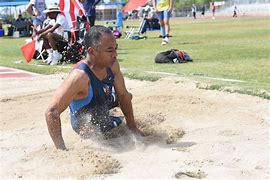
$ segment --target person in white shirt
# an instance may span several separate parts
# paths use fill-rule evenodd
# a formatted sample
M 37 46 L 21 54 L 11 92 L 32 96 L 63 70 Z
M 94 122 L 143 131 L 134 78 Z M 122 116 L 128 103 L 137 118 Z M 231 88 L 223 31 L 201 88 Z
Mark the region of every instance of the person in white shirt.
M 45 0 L 30 0 L 30 1 L 26 9 L 27 12 L 32 16 L 33 26 L 33 32 L 32 36 L 35 36 L 35 32 L 38 28 L 39 26 L 42 27 L 42 25 L 46 17 L 45 13 L 43 12 L 46 8 Z
M 65 35 L 64 31 L 70 31 L 71 28 L 69 28 L 68 23 L 65 17 L 59 13 L 61 12 L 58 5 L 51 5 L 44 11 L 48 18 L 50 19 L 48 23 L 44 28 L 39 31 L 35 32 L 38 37 L 38 41 L 39 40 L 43 39 L 43 47 L 47 50 L 48 54 L 48 58 L 46 60 L 47 63 L 51 65 L 56 65 L 61 58 L 61 54 L 58 52 L 57 47 L 58 42 L 66 38 Z
M 192 5 L 191 9 L 193 18 L 196 19 L 196 11 L 197 9 L 195 4 L 192 4 Z

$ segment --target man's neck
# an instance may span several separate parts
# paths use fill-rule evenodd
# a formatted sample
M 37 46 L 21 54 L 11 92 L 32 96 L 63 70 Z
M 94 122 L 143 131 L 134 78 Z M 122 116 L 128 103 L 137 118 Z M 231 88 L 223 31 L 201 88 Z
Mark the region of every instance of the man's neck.
M 86 63 L 92 71 L 96 76 L 98 79 L 102 80 L 106 78 L 107 76 L 107 68 L 105 67 L 101 67 L 96 65 L 92 62 L 90 58 L 85 60 Z

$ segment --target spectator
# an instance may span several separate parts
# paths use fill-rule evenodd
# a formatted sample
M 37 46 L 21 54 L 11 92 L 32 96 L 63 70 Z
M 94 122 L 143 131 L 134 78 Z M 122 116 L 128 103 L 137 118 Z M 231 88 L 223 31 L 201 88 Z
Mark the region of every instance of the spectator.
M 154 8 L 152 7 L 151 6 L 148 14 L 147 17 L 149 19 L 158 19 L 158 15 L 156 13 Z
M 60 41 L 68 38 L 69 37 L 65 36 L 64 31 L 70 31 L 70 29 L 67 22 L 65 17 L 64 16 L 60 14 L 60 10 L 58 6 L 59 5 L 50 5 L 44 12 L 48 17 L 50 19 L 45 21 L 47 24 L 44 28 L 39 31 L 38 30 L 35 34 L 38 36 L 38 40 L 43 39 L 43 47 L 47 50 L 48 54 L 48 58 L 46 60 L 47 63 L 51 65 L 56 65 L 61 58 L 61 54 L 58 51 L 57 46 Z
M 215 19 L 215 9 L 216 11 L 215 3 L 213 2 L 211 3 L 212 13 L 212 19 Z
M 31 15 L 32 15 L 33 25 L 33 30 L 32 37 L 36 36 L 35 35 L 35 32 L 41 28 L 44 20 L 46 19 L 46 16 L 44 12 L 43 12 L 46 8 L 45 0 L 30 0 L 30 2 L 27 7 L 26 11 Z
M 233 17 L 237 17 L 237 8 L 236 3 L 234 7 Z
M 25 21 L 25 20 L 22 16 L 22 14 L 19 14 L 17 19 L 15 20 L 18 21 Z
M 193 3 L 191 9 L 193 17 L 195 20 L 196 18 L 196 5 L 194 4 Z
M 147 28 L 150 30 L 160 30 L 160 26 L 159 22 L 158 17 L 153 7 L 150 7 L 146 19 Z
M 153 6 L 159 17 L 160 24 L 160 28 L 162 37 L 162 45 L 165 45 L 169 43 L 169 38 L 170 26 L 169 21 L 171 14 L 171 13 L 173 6 L 173 0 L 152 0 L 153 4 Z
M 79 0 L 83 5 L 84 9 L 86 13 L 86 15 L 90 24 L 90 28 L 91 27 L 95 25 L 96 13 L 96 5 L 102 0 Z
M 205 12 L 206 8 L 204 4 L 202 7 L 202 11 L 201 14 L 204 18 L 205 15 Z
M 28 29 L 28 22 L 26 21 L 25 20 L 22 16 L 22 14 L 19 14 L 17 19 L 16 20 L 12 22 L 13 27 L 14 25 L 14 30 L 19 31 L 19 33 L 20 37 L 28 35 L 29 30 Z

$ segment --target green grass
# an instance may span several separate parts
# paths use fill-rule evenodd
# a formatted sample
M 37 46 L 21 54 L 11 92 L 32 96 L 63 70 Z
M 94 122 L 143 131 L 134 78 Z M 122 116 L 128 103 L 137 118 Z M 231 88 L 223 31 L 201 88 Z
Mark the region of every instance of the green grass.
M 206 89 L 213 89 L 224 90 L 243 93 L 260 96 L 269 99 L 270 85 L 270 19 L 265 18 L 241 18 L 235 19 L 227 18 L 229 19 L 204 20 L 182 19 L 171 19 L 171 34 L 170 43 L 166 46 L 160 46 L 161 40 L 162 39 L 158 38 L 159 32 L 146 32 L 148 40 L 126 40 L 122 38 L 117 40 L 119 45 L 118 58 L 125 75 L 132 78 L 155 81 L 161 76 L 146 73 L 144 71 L 153 71 L 174 73 L 179 76 L 190 77 L 202 84 L 206 83 L 209 84 Z M 38 66 L 22 64 L 15 64 L 14 62 L 23 58 L 18 47 L 26 41 L 23 39 L 6 38 L 0 38 L 0 65 L 5 66 L 13 67 L 39 73 L 47 74 L 59 72 L 68 72 L 72 66 L 70 64 L 67 69 L 62 66 L 53 67 L 49 66 Z M 167 50 L 172 48 L 182 49 L 191 55 L 194 60 L 192 63 L 180 64 L 155 64 L 154 59 L 157 53 Z M 221 80 L 211 80 L 211 78 L 220 78 L 238 80 L 240 82 L 229 82 Z M 128 25 L 139 22 L 129 21 L 124 25 Z M 36 60 L 29 64 L 40 64 Z

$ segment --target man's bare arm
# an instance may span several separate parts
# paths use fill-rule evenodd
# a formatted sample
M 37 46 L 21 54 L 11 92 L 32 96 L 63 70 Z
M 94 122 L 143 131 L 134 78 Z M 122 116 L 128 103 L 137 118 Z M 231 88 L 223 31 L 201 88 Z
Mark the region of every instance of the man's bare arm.
M 45 30 L 41 31 L 41 33 L 36 33 L 40 35 L 40 38 L 44 37 L 43 36 L 48 34 L 49 33 L 53 33 L 55 30 L 56 29 L 61 26 L 59 25 L 61 24 L 56 24 L 53 26 L 47 26 Z
M 51 102 L 50 103 L 47 110 L 46 109 L 45 116 L 49 133 L 53 141 L 56 148 L 59 149 L 66 149 L 66 148 L 62 135 L 61 122 L 60 115 L 68 106 L 73 99 L 75 99 L 82 90 L 86 86 L 89 79 L 85 73 L 84 73 L 80 70 L 73 70 L 73 71 L 65 80 L 62 84 L 56 91 Z
M 138 128 L 137 127 L 134 118 L 133 109 L 131 101 L 132 100 L 132 96 L 127 90 L 125 85 L 124 78 L 120 70 L 120 68 L 118 62 L 116 62 L 113 67 L 112 69 L 114 73 L 115 79 L 114 85 L 118 98 L 120 105 L 120 107 L 126 119 L 127 126 L 133 131 L 137 133 L 142 134 Z
M 40 30 L 35 32 L 37 36 L 38 35 L 39 35 L 43 33 L 49 29 L 52 28 L 52 25 L 49 25 L 44 28 Z
M 33 4 L 29 4 L 26 10 L 30 15 L 34 16 L 33 8 Z

